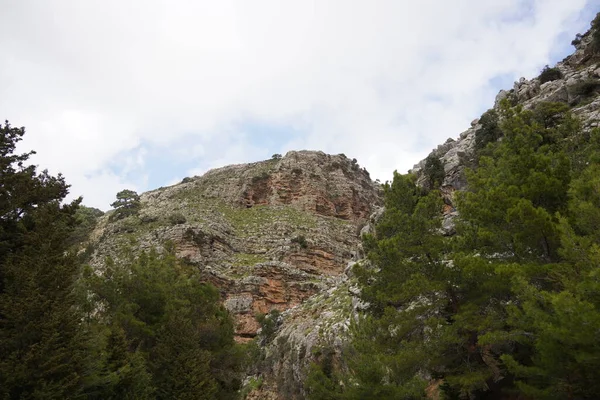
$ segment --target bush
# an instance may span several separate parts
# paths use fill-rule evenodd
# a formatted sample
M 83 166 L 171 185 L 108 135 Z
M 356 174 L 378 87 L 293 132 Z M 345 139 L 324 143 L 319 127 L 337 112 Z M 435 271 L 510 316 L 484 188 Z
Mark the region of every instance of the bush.
M 558 68 L 551 68 L 547 65 L 546 65 L 539 75 L 540 82 L 541 84 L 563 78 L 563 74 L 561 72 Z
M 187 220 L 186 219 L 184 215 L 180 213 L 174 213 L 168 216 L 169 222 L 173 225 L 177 225 L 186 223 Z
M 592 35 L 592 39 L 591 46 L 594 53 L 600 53 L 600 13 L 598 13 L 595 18 L 591 23 L 593 31 Z
M 444 179 L 445 175 L 444 167 L 442 163 L 439 158 L 431 154 L 425 159 L 425 165 L 423 171 L 424 175 L 427 177 L 428 188 L 431 189 L 441 185 Z
M 272 309 L 269 314 L 257 314 L 256 319 L 261 326 L 261 335 L 264 339 L 265 343 L 266 344 L 270 343 L 273 339 L 278 328 L 279 324 L 279 319 L 281 315 L 280 311 L 276 309 Z
M 254 183 L 258 183 L 258 182 L 267 180 L 270 176 L 268 172 L 264 171 L 258 175 L 252 177 L 252 182 Z
M 480 119 L 479 123 L 482 127 L 476 132 L 475 141 L 475 146 L 476 150 L 480 150 L 486 147 L 488 143 L 492 143 L 497 141 L 502 135 L 502 132 L 499 126 L 499 118 L 498 114 L 495 110 L 491 109 L 483 114 Z
M 146 224 L 158 221 L 158 217 L 154 215 L 153 215 L 144 214 L 139 216 L 141 222 L 145 224 Z
M 590 97 L 596 93 L 600 90 L 600 80 L 592 79 L 589 79 L 579 82 L 572 86 L 571 86 L 570 90 L 573 95 L 585 97 Z
M 192 182 L 195 180 L 191 177 L 187 177 L 183 178 L 183 179 L 181 183 L 187 183 Z
M 262 387 L 263 381 L 262 377 L 254 378 L 256 377 L 250 377 L 249 381 L 247 383 L 242 389 L 240 392 L 240 398 L 242 399 L 246 399 L 247 397 L 252 391 L 260 389 Z
M 570 109 L 567 104 L 559 102 L 540 102 L 535 107 L 532 114 L 533 119 L 546 129 L 553 128 L 561 124 L 570 113 Z
M 196 232 L 192 228 L 188 228 L 184 234 L 184 238 L 195 243 L 199 247 L 203 245 L 211 243 L 214 239 L 214 236 L 201 231 Z
M 300 235 L 296 237 L 291 239 L 292 244 L 293 243 L 297 243 L 301 248 L 308 248 L 308 244 L 305 237 L 306 236 Z
M 277 153 L 272 155 L 272 160 L 280 160 L 282 157 L 282 155 Z

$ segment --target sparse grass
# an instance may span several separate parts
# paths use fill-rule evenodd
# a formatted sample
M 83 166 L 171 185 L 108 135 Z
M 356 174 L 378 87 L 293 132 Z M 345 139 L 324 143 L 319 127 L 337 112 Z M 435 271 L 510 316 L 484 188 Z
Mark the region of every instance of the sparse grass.
M 217 208 L 241 237 L 264 232 L 269 226 L 279 221 L 284 222 L 293 226 L 301 226 L 309 228 L 316 227 L 316 221 L 314 216 L 308 213 L 289 206 L 256 206 L 249 208 L 234 208 L 223 203 Z
M 246 398 L 252 391 L 260 389 L 262 387 L 263 381 L 262 377 L 258 377 L 258 378 L 251 377 L 248 382 L 242 389 L 240 393 L 242 399 L 246 399 Z
M 260 254 L 239 253 L 235 253 L 234 256 L 233 266 L 251 266 L 255 265 L 259 263 L 267 262 L 268 260 L 264 255 Z

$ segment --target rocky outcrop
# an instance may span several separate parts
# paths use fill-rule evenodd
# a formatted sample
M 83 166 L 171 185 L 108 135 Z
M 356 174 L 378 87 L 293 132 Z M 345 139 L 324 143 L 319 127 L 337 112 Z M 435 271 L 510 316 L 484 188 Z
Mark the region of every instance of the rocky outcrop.
M 539 76 L 529 80 L 522 78 L 516 82 L 511 90 L 501 90 L 496 97 L 493 109 L 499 110 L 501 101 L 507 99 L 522 106 L 526 109 L 533 109 L 538 104 L 544 102 L 562 102 L 571 106 L 573 113 L 580 118 L 584 132 L 600 126 L 600 71 L 600 57 L 594 54 L 590 45 L 593 36 L 588 31 L 585 35 L 580 35 L 575 43 L 576 51 L 553 67 L 560 71 L 562 78 L 542 83 Z M 441 161 L 444 167 L 445 177 L 440 188 L 445 202 L 443 228 L 445 234 L 450 235 L 454 233 L 454 219 L 459 215 L 454 207 L 454 192 L 466 189 L 467 185 L 465 170 L 473 166 L 476 157 L 475 140 L 477 133 L 482 127 L 477 118 L 466 131 L 462 132 L 456 140 L 451 138 L 429 153 Z M 418 184 L 425 185 L 427 178 L 422 172 L 425 165 L 425 159 L 414 165 L 412 171 L 418 175 Z
M 110 213 L 102 219 L 92 237 L 95 250 L 91 258 L 92 265 L 101 270 L 106 256 L 119 260 L 124 252 L 160 249 L 172 242 L 178 257 L 197 267 L 204 279 L 220 288 L 224 303 L 235 319 L 237 340 L 246 341 L 256 336 L 259 326 L 255 316 L 275 310 L 283 311 L 302 304 L 305 300 L 328 287 L 341 274 L 349 261 L 354 259 L 360 244 L 358 233 L 366 222 L 371 211 L 382 202 L 380 188 L 356 162 L 343 155 L 328 155 L 321 152 L 293 151 L 280 158 L 248 164 L 234 165 L 212 170 L 200 177 L 186 178 L 182 183 L 142 194 L 140 214 L 114 222 L 110 222 Z
M 304 399 L 303 385 L 310 363 L 321 348 L 327 348 L 340 357 L 352 321 L 365 306 L 359 299 L 360 290 L 353 279 L 352 267 L 362 255 L 360 233 L 373 233 L 374 225 L 383 212 L 380 186 L 371 181 L 367 172 L 345 156 L 306 151 L 293 151 L 280 158 L 248 164 L 234 165 L 212 170 L 200 177 L 186 178 L 183 183 L 142 194 L 140 214 L 112 223 L 106 215 L 92 235 L 93 253 L 90 262 L 101 271 L 104 258 L 109 255 L 118 260 L 123 252 L 163 248 L 168 243 L 172 243 L 178 257 L 197 267 L 203 278 L 220 288 L 224 304 L 235 318 L 237 339 L 243 342 L 256 337 L 261 328 L 255 316 L 278 310 L 275 332 L 260 335 L 263 357 L 252 373 L 263 385 L 249 393 L 248 399 Z M 600 83 L 600 60 L 589 51 L 590 33 L 581 36 L 575 53 L 556 65 L 563 77 L 543 84 L 539 78 L 521 79 L 509 90 L 499 92 L 493 108 L 498 109 L 503 98 L 528 108 L 547 101 L 568 103 L 581 119 L 585 131 L 600 125 L 600 97 L 581 94 L 582 85 Z M 455 207 L 455 192 L 467 189 L 465 170 L 475 163 L 475 137 L 482 126 L 477 118 L 458 138 L 448 140 L 430 153 L 443 164 L 445 176 L 440 189 L 445 202 L 441 234 L 454 234 L 454 219 L 459 216 Z M 419 183 L 425 185 L 424 160 L 413 166 Z
M 265 382 L 262 388 L 253 392 L 253 398 L 278 399 L 304 398 L 303 385 L 309 366 L 321 348 L 327 348 L 343 364 L 342 350 L 349 337 L 349 327 L 352 320 L 359 317 L 361 309 L 367 307 L 359 299 L 360 289 L 352 279 L 352 261 L 345 270 L 329 288 L 321 291 L 298 306 L 283 313 L 279 322 L 279 328 L 275 336 L 265 347 L 266 364 L 263 368 Z M 563 102 L 570 105 L 574 113 L 580 117 L 583 129 L 588 130 L 598 126 L 600 121 L 600 98 L 596 94 L 582 96 L 581 85 L 600 82 L 600 58 L 590 53 L 589 46 L 592 37 L 589 33 L 581 36 L 575 53 L 556 65 L 562 74 L 562 78 L 541 84 L 539 77 L 529 80 L 522 78 L 510 90 L 498 92 L 494 107 L 497 111 L 503 98 L 527 108 L 533 108 L 541 102 Z M 440 189 L 445 202 L 440 234 L 451 235 L 455 233 L 454 220 L 459 216 L 455 206 L 455 192 L 467 189 L 466 169 L 475 166 L 475 137 L 482 126 L 479 119 L 475 119 L 468 128 L 455 139 L 449 139 L 430 153 L 443 164 L 445 176 Z M 375 225 L 384 208 L 375 209 L 369 223 L 362 228 L 361 233 L 373 233 Z M 414 166 L 418 184 L 425 186 L 428 179 L 423 173 L 426 161 L 424 160 Z M 440 382 L 433 381 L 429 390 L 433 399 L 436 385 Z M 361 256 L 359 247 L 356 255 Z
M 360 168 L 356 160 L 350 160 L 344 154 L 332 156 L 322 152 L 302 151 L 289 151 L 284 158 L 250 164 L 228 166 L 212 170 L 190 182 L 202 185 L 207 181 L 220 181 L 218 187 L 207 188 L 206 194 L 219 198 L 231 204 L 238 204 L 249 208 L 258 205 L 292 205 L 298 209 L 319 215 L 332 217 L 352 221 L 364 220 L 370 213 L 370 206 L 377 196 L 374 192 L 374 186 L 366 170 Z

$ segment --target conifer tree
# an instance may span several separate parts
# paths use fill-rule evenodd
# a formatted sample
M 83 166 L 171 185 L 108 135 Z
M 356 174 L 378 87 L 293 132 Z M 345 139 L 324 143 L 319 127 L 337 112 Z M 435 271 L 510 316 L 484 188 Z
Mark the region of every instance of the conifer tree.
M 233 399 L 240 385 L 239 376 L 242 360 L 233 343 L 233 326 L 227 312 L 219 303 L 219 293 L 214 287 L 202 283 L 190 268 L 176 259 L 173 252 L 173 246 L 167 243 L 161 255 L 154 250 L 118 263 L 108 260 L 102 275 L 92 274 L 86 279 L 94 303 L 104 310 L 94 323 L 102 326 L 106 320 L 112 323 L 111 332 L 104 353 L 109 355 L 104 362 L 106 366 L 100 375 L 99 398 L 120 398 L 115 393 L 127 394 L 128 398 L 179 399 Z M 145 387 L 139 382 L 147 382 Z
M 87 339 L 81 325 L 77 299 L 73 290 L 78 271 L 75 257 L 67 253 L 68 239 L 75 223 L 74 215 L 80 200 L 66 204 L 62 204 L 68 192 L 68 186 L 61 175 L 54 177 L 46 171 L 38 173 L 35 166 L 25 164 L 32 153 L 14 154 L 16 145 L 24 136 L 24 128 L 13 128 L 7 123 L 0 128 L 0 397 L 6 399 L 38 399 L 75 398 L 81 393 L 87 365 L 86 354 Z

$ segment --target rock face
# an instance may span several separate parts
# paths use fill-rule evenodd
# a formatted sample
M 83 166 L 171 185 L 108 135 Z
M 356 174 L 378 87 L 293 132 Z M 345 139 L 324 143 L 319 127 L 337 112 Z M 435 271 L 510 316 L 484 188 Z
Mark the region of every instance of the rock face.
M 365 306 L 358 298 L 360 291 L 352 278 L 352 266 L 361 256 L 360 233 L 371 233 L 383 210 L 381 190 L 357 164 L 343 155 L 327 155 L 321 152 L 288 152 L 285 157 L 249 164 L 229 166 L 209 171 L 201 177 L 187 178 L 180 184 L 145 193 L 141 196 L 142 208 L 138 216 L 112 222 L 105 216 L 92 236 L 92 264 L 101 269 L 106 255 L 119 259 L 121 252 L 128 247 L 138 251 L 164 247 L 167 242 L 173 243 L 177 255 L 199 269 L 205 279 L 220 287 L 224 303 L 235 319 L 237 339 L 243 342 L 255 337 L 260 328 L 255 316 L 275 310 L 283 311 L 276 321 L 277 329 L 270 338 L 261 337 L 264 358 L 253 373 L 261 376 L 262 387 L 249 393 L 247 399 L 304 399 L 303 384 L 310 363 L 318 349 L 326 347 L 339 356 L 351 322 Z M 547 100 L 569 103 L 587 131 L 600 125 L 600 97 L 581 95 L 580 85 L 600 83 L 600 58 L 590 53 L 591 36 L 588 31 L 577 45 L 575 53 L 556 65 L 564 77 L 542 84 L 539 78 L 518 80 L 512 89 L 499 92 L 493 108 L 499 109 L 501 100 L 508 99 L 529 108 Z M 453 235 L 456 216 L 454 193 L 467 188 L 465 170 L 473 164 L 475 156 L 475 136 L 482 126 L 477 119 L 456 139 L 449 139 L 430 153 L 443 163 L 445 174 L 441 189 L 445 201 L 442 234 Z M 412 168 L 422 185 L 427 179 L 422 172 L 425 163 L 424 159 Z
M 500 101 L 507 99 L 519 104 L 526 109 L 531 109 L 541 102 L 562 102 L 572 106 L 572 112 L 580 118 L 583 130 L 587 131 L 600 126 L 600 98 L 597 94 L 600 90 L 600 56 L 594 55 L 590 44 L 592 39 L 591 30 L 580 36 L 580 40 L 576 45 L 576 51 L 554 66 L 562 73 L 562 78 L 542 83 L 539 77 L 529 80 L 522 78 L 509 90 L 501 90 L 496 97 L 493 109 L 500 110 Z M 457 139 L 449 139 L 430 153 L 441 161 L 444 167 L 445 175 L 441 188 L 445 203 L 443 229 L 446 234 L 453 234 L 455 225 L 451 222 L 458 214 L 454 207 L 454 192 L 466 189 L 467 183 L 465 171 L 468 167 L 472 166 L 475 158 L 475 138 L 477 133 L 482 127 L 477 118 L 467 130 L 461 133 Z M 426 160 L 422 160 L 413 167 L 412 172 L 417 174 L 419 184 L 423 185 L 427 178 L 422 172 Z M 591 92 L 584 95 L 582 88 L 587 86 Z
M 352 276 L 352 260 L 342 275 L 331 281 L 332 285 L 298 306 L 283 313 L 275 336 L 265 347 L 266 362 L 261 372 L 266 381 L 261 389 L 250 394 L 252 399 L 304 399 L 303 385 L 310 363 L 320 348 L 326 348 L 337 356 L 338 361 L 343 362 L 341 351 L 349 337 L 349 326 L 360 310 L 366 307 L 359 299 L 360 290 Z M 493 108 L 498 110 L 503 98 L 531 109 L 541 102 L 564 102 L 570 105 L 574 114 L 580 117 L 584 131 L 600 126 L 600 98 L 597 91 L 591 95 L 582 96 L 579 89 L 586 84 L 600 84 L 600 57 L 592 55 L 590 48 L 591 36 L 589 32 L 582 36 L 574 54 L 566 58 L 555 66 L 562 72 L 563 78 L 541 84 L 539 77 L 529 80 L 522 78 L 509 91 L 499 91 Z M 482 127 L 478 118 L 456 139 L 449 139 L 432 151 L 430 155 L 439 158 L 444 168 L 445 176 L 440 189 L 445 202 L 441 234 L 450 235 L 454 233 L 454 219 L 458 217 L 454 196 L 455 192 L 467 189 L 465 170 L 475 164 L 475 136 Z M 368 224 L 363 227 L 361 232 L 372 233 L 375 225 L 384 210 L 380 208 L 374 211 Z M 413 172 L 417 174 L 417 183 L 424 185 L 428 178 L 421 172 L 426 164 L 424 160 L 414 166 Z M 362 263 L 367 261 L 357 260 Z
M 173 244 L 178 257 L 197 267 L 205 279 L 220 288 L 224 303 L 235 319 L 237 340 L 246 341 L 256 336 L 260 327 L 255 317 L 275 309 L 283 311 L 301 304 L 304 300 L 329 286 L 331 281 L 341 274 L 349 261 L 354 259 L 360 243 L 358 233 L 366 222 L 371 211 L 382 202 L 380 188 L 356 162 L 342 155 L 328 155 L 321 152 L 291 151 L 284 157 L 250 164 L 234 165 L 212 170 L 200 177 L 188 178 L 179 184 L 141 194 L 142 207 L 138 215 L 112 222 L 109 215 L 103 218 L 92 237 L 95 249 L 91 258 L 92 265 L 101 270 L 106 256 L 119 260 L 129 247 L 133 252 L 154 248 L 160 251 L 168 241 Z

